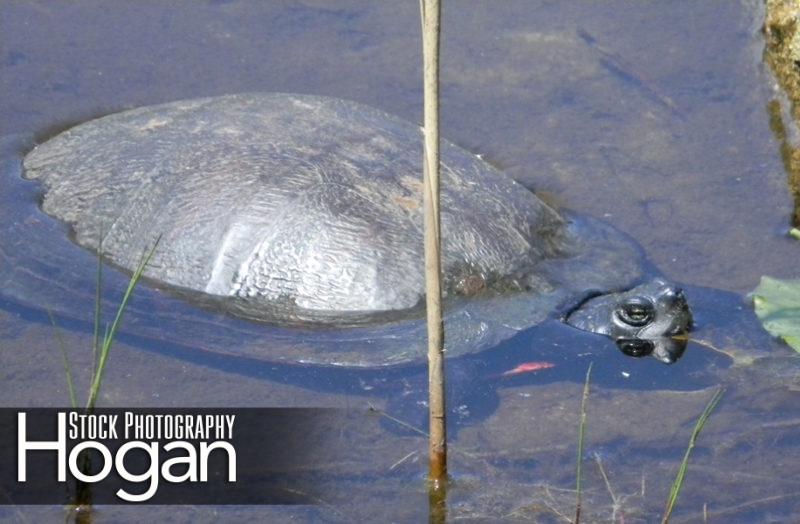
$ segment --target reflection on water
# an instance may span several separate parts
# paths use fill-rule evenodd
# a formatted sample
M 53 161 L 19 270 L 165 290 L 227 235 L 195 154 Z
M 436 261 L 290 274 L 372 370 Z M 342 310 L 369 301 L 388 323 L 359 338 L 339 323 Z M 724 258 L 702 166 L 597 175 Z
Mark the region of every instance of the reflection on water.
M 733 359 L 690 341 L 685 357 L 672 367 L 682 375 L 638 373 L 609 341 L 552 323 L 485 358 L 464 362 L 467 376 L 499 376 L 523 362 L 553 360 L 553 367 L 488 383 L 472 377 L 451 405 L 470 423 L 460 427 L 453 443 L 451 517 L 557 520 L 573 511 L 574 455 L 581 381 L 589 361 L 608 366 L 607 380 L 596 383 L 589 404 L 584 514 L 587 521 L 611 518 L 615 499 L 626 522 L 651 521 L 659 515 L 692 426 L 718 381 L 728 385 L 728 393 L 699 440 L 674 520 L 699 521 L 705 503 L 711 518 L 732 522 L 787 520 L 797 513 L 798 465 L 785 457 L 798 454 L 797 361 L 760 331 L 744 298 L 695 286 L 741 293 L 753 288 L 762 274 L 796 278 L 797 243 L 783 235 L 789 208 L 786 180 L 764 108 L 772 96 L 761 60 L 761 2 L 604 4 L 541 1 L 449 3 L 445 6 L 442 85 L 444 136 L 486 157 L 529 187 L 547 191 L 562 206 L 605 219 L 635 238 L 668 279 L 687 284 L 699 337 Z M 363 102 L 416 122 L 421 118 L 418 24 L 416 3 L 331 2 L 108 2 L 80 1 L 4 3 L 0 18 L 0 135 L 21 133 L 39 137 L 65 125 L 121 109 L 172 100 L 247 91 L 277 91 L 321 94 Z M 182 348 L 149 353 L 130 335 L 112 354 L 101 402 L 117 406 L 328 405 L 362 407 L 368 402 L 386 403 L 381 387 L 397 398 L 420 390 L 407 372 L 362 376 L 296 367 L 256 366 Z M 418 520 L 425 517 L 424 439 L 387 430 L 380 420 L 365 415 L 365 434 L 347 436 L 359 452 L 339 466 L 341 496 L 315 509 L 185 508 L 169 510 L 187 519 L 209 515 L 245 519 L 270 517 L 353 521 L 385 514 L 392 521 Z M 50 329 L 41 313 L 6 304 L 0 312 L 0 386 L 6 406 L 65 404 L 63 374 Z M 91 364 L 91 336 L 84 324 L 69 324 L 65 337 L 79 384 L 85 384 Z M 98 519 L 164 518 L 163 508 L 100 508 Z M 59 518 L 60 508 L 3 508 L 1 516 L 34 520 Z M 745 364 L 754 351 L 780 355 Z M 320 383 L 316 390 L 296 386 L 301 377 Z M 618 387 L 626 375 L 637 384 L 629 390 Z
M 768 106 L 771 128 L 780 144 L 781 157 L 788 176 L 789 190 L 794 199 L 794 212 L 792 216 L 792 226 L 800 226 L 800 153 L 796 147 L 797 137 L 789 135 L 783 119 L 780 99 L 787 100 L 786 114 L 796 135 L 797 124 L 800 119 L 800 72 L 797 67 L 800 60 L 800 34 L 798 30 L 798 20 L 800 20 L 800 11 L 794 3 L 781 0 L 768 0 L 764 27 L 766 42 L 763 59 L 769 66 L 781 89 L 781 97 L 771 100 Z
M 767 106 L 770 120 L 770 127 L 780 145 L 780 154 L 787 177 L 788 189 L 794 200 L 794 210 L 791 216 L 791 224 L 794 228 L 800 226 L 800 149 L 794 147 L 790 141 L 784 121 L 780 102 L 776 99 L 769 101 Z

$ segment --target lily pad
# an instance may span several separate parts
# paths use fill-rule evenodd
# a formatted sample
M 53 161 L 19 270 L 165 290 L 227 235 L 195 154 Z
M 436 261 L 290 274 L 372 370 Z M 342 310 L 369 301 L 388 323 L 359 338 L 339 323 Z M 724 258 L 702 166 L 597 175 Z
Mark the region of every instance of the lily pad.
M 752 293 L 755 311 L 763 326 L 771 334 L 781 338 L 796 351 L 800 352 L 800 279 L 790 280 L 782 280 L 763 276 L 760 283 Z

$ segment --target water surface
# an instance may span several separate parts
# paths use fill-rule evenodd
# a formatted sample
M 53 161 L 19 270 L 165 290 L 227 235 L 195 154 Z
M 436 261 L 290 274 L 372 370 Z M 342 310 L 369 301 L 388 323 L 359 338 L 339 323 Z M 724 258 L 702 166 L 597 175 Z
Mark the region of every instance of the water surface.
M 728 352 L 766 352 L 774 356 L 751 365 L 733 365 L 694 342 L 675 371 L 642 371 L 643 364 L 626 363 L 609 342 L 552 324 L 515 339 L 490 358 L 475 361 L 487 377 L 521 361 L 561 357 L 552 375 L 518 377 L 488 388 L 475 381 L 470 403 L 454 405 L 469 422 L 454 433 L 451 467 L 455 479 L 450 508 L 452 517 L 557 522 L 574 510 L 574 454 L 582 376 L 589 362 L 611 363 L 590 397 L 584 512 L 588 521 L 624 516 L 626 522 L 652 522 L 660 513 L 693 424 L 718 383 L 729 388 L 725 398 L 700 439 L 674 521 L 698 521 L 705 503 L 713 520 L 732 522 L 790 520 L 797 512 L 799 464 L 786 458 L 798 455 L 798 366 L 788 350 L 759 333 L 743 294 L 755 287 L 761 274 L 797 278 L 798 244 L 784 235 L 793 208 L 777 145 L 770 132 L 767 105 L 776 94 L 761 62 L 760 3 L 596 3 L 536 2 L 448 2 L 445 9 L 442 64 L 443 132 L 447 138 L 483 156 L 557 205 L 605 219 L 636 239 L 665 276 L 684 284 L 706 307 L 698 317 L 699 335 Z M 29 2 L 4 3 L 0 10 L 0 136 L 22 134 L 42 139 L 77 122 L 118 110 L 180 99 L 249 91 L 310 93 L 352 99 L 418 122 L 421 116 L 421 78 L 417 3 L 332 2 Z M 381 380 L 398 382 L 389 391 L 409 392 L 413 371 L 363 377 L 315 370 L 289 370 L 193 353 L 192 348 L 146 347 L 134 338 L 124 338 L 112 355 L 101 398 L 104 406 L 347 406 L 363 410 L 368 401 L 384 407 L 388 397 L 375 392 Z M 425 519 L 424 439 L 390 430 L 380 418 L 365 413 L 365 434 L 348 436 L 357 451 L 334 469 L 341 495 L 314 508 L 100 508 L 98 521 L 171 518 L 177 520 L 288 518 L 354 521 L 381 515 L 394 522 Z M 0 312 L 0 390 L 5 406 L 66 405 L 66 386 L 52 331 L 43 313 L 6 302 Z M 65 321 L 65 337 L 79 385 L 88 382 L 90 335 L 84 324 Z M 8 518 L 61 521 L 62 508 L 4 507 L 0 513 Z M 624 373 L 633 374 L 633 388 L 625 389 Z M 595 453 L 610 481 L 607 486 L 596 463 Z

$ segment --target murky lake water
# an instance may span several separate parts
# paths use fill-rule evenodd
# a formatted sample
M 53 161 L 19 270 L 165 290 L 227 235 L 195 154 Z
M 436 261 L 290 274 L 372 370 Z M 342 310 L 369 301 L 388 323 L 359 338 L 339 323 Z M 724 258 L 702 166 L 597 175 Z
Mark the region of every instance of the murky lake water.
M 634 237 L 667 278 L 686 284 L 697 316 L 698 337 L 724 350 L 774 355 L 751 365 L 738 365 L 694 342 L 676 366 L 624 359 L 608 341 L 551 323 L 516 338 L 488 356 L 469 362 L 482 375 L 455 402 L 462 419 L 453 434 L 451 518 L 557 521 L 574 511 L 574 459 L 582 377 L 590 360 L 599 368 L 589 407 L 584 515 L 587 521 L 612 519 L 612 491 L 626 522 L 652 522 L 661 512 L 694 422 L 718 383 L 727 386 L 726 396 L 699 439 L 674 521 L 699 521 L 706 503 L 712 522 L 790 521 L 798 512 L 800 430 L 797 398 L 800 370 L 790 351 L 761 332 L 744 297 L 762 275 L 797 277 L 798 244 L 785 236 L 792 208 L 778 149 L 770 131 L 767 104 L 776 94 L 761 61 L 760 5 L 756 2 L 674 3 L 460 2 L 446 1 L 442 58 L 443 135 L 479 154 L 559 206 L 602 218 Z M 311 93 L 352 99 L 417 122 L 421 117 L 421 77 L 417 2 L 21 2 L 0 5 L 0 136 L 33 135 L 41 139 L 75 123 L 118 110 L 179 99 L 252 91 Z M 380 381 L 404 382 L 421 369 L 363 375 L 314 369 L 288 369 L 199 354 L 187 348 L 146 344 L 129 336 L 113 349 L 101 398 L 103 406 L 344 406 L 363 409 L 369 404 L 386 405 Z M 177 521 L 291 519 L 420 521 L 426 517 L 424 438 L 388 430 L 386 422 L 365 413 L 365 434 L 351 437 L 355 453 L 336 470 L 340 496 L 313 508 L 99 508 L 98 521 L 170 518 Z M 4 406 L 60 406 L 68 402 L 61 360 L 45 313 L 0 300 L 0 390 Z M 85 324 L 60 319 L 79 385 L 88 383 L 91 335 Z M 554 359 L 555 369 L 489 384 L 488 378 L 525 360 Z M 62 508 L 2 507 L 0 514 L 10 519 L 61 521 Z M 1 164 L 19 169 L 19 155 L 5 151 Z M 17 203 L 27 213 L 37 212 L 31 196 Z M 609 478 L 608 487 L 595 462 L 597 454 Z M 76 255 L 77 264 L 92 260 L 86 253 Z

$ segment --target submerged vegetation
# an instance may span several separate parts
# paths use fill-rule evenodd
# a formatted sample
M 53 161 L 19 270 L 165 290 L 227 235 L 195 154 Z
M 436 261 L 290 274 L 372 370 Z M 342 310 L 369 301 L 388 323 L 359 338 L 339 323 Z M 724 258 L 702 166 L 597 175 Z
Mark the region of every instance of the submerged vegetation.
M 581 500 L 582 465 L 584 449 L 586 418 L 586 410 L 590 389 L 590 380 L 592 368 L 592 364 L 590 364 L 587 370 L 581 401 L 579 424 L 578 446 L 576 472 L 576 496 L 575 523 L 580 522 L 581 508 L 582 501 Z
M 718 389 L 709 401 L 701 415 L 696 422 L 686 450 L 671 488 L 663 518 L 662 523 L 667 524 L 674 509 L 681 491 L 688 467 L 689 458 L 699 436 L 708 419 L 722 397 L 724 390 Z
M 662 524 L 667 524 L 677 503 L 686 475 L 691 454 L 695 446 L 700 433 L 722 397 L 724 391 L 721 387 L 714 394 L 707 404 L 704 410 L 696 422 L 683 457 L 670 490 L 662 519 Z M 585 446 L 585 440 L 587 421 L 587 408 L 590 390 L 590 381 L 592 366 L 591 364 L 587 371 L 581 399 L 578 436 L 576 474 L 576 498 L 574 523 L 579 524 L 581 519 L 582 503 L 582 465 Z M 612 521 L 617 523 L 617 514 L 620 510 L 618 497 L 611 491 L 609 479 L 597 454 L 595 458 L 607 488 L 612 497 L 613 503 L 613 512 Z M 619 521 L 624 523 L 624 517 Z

